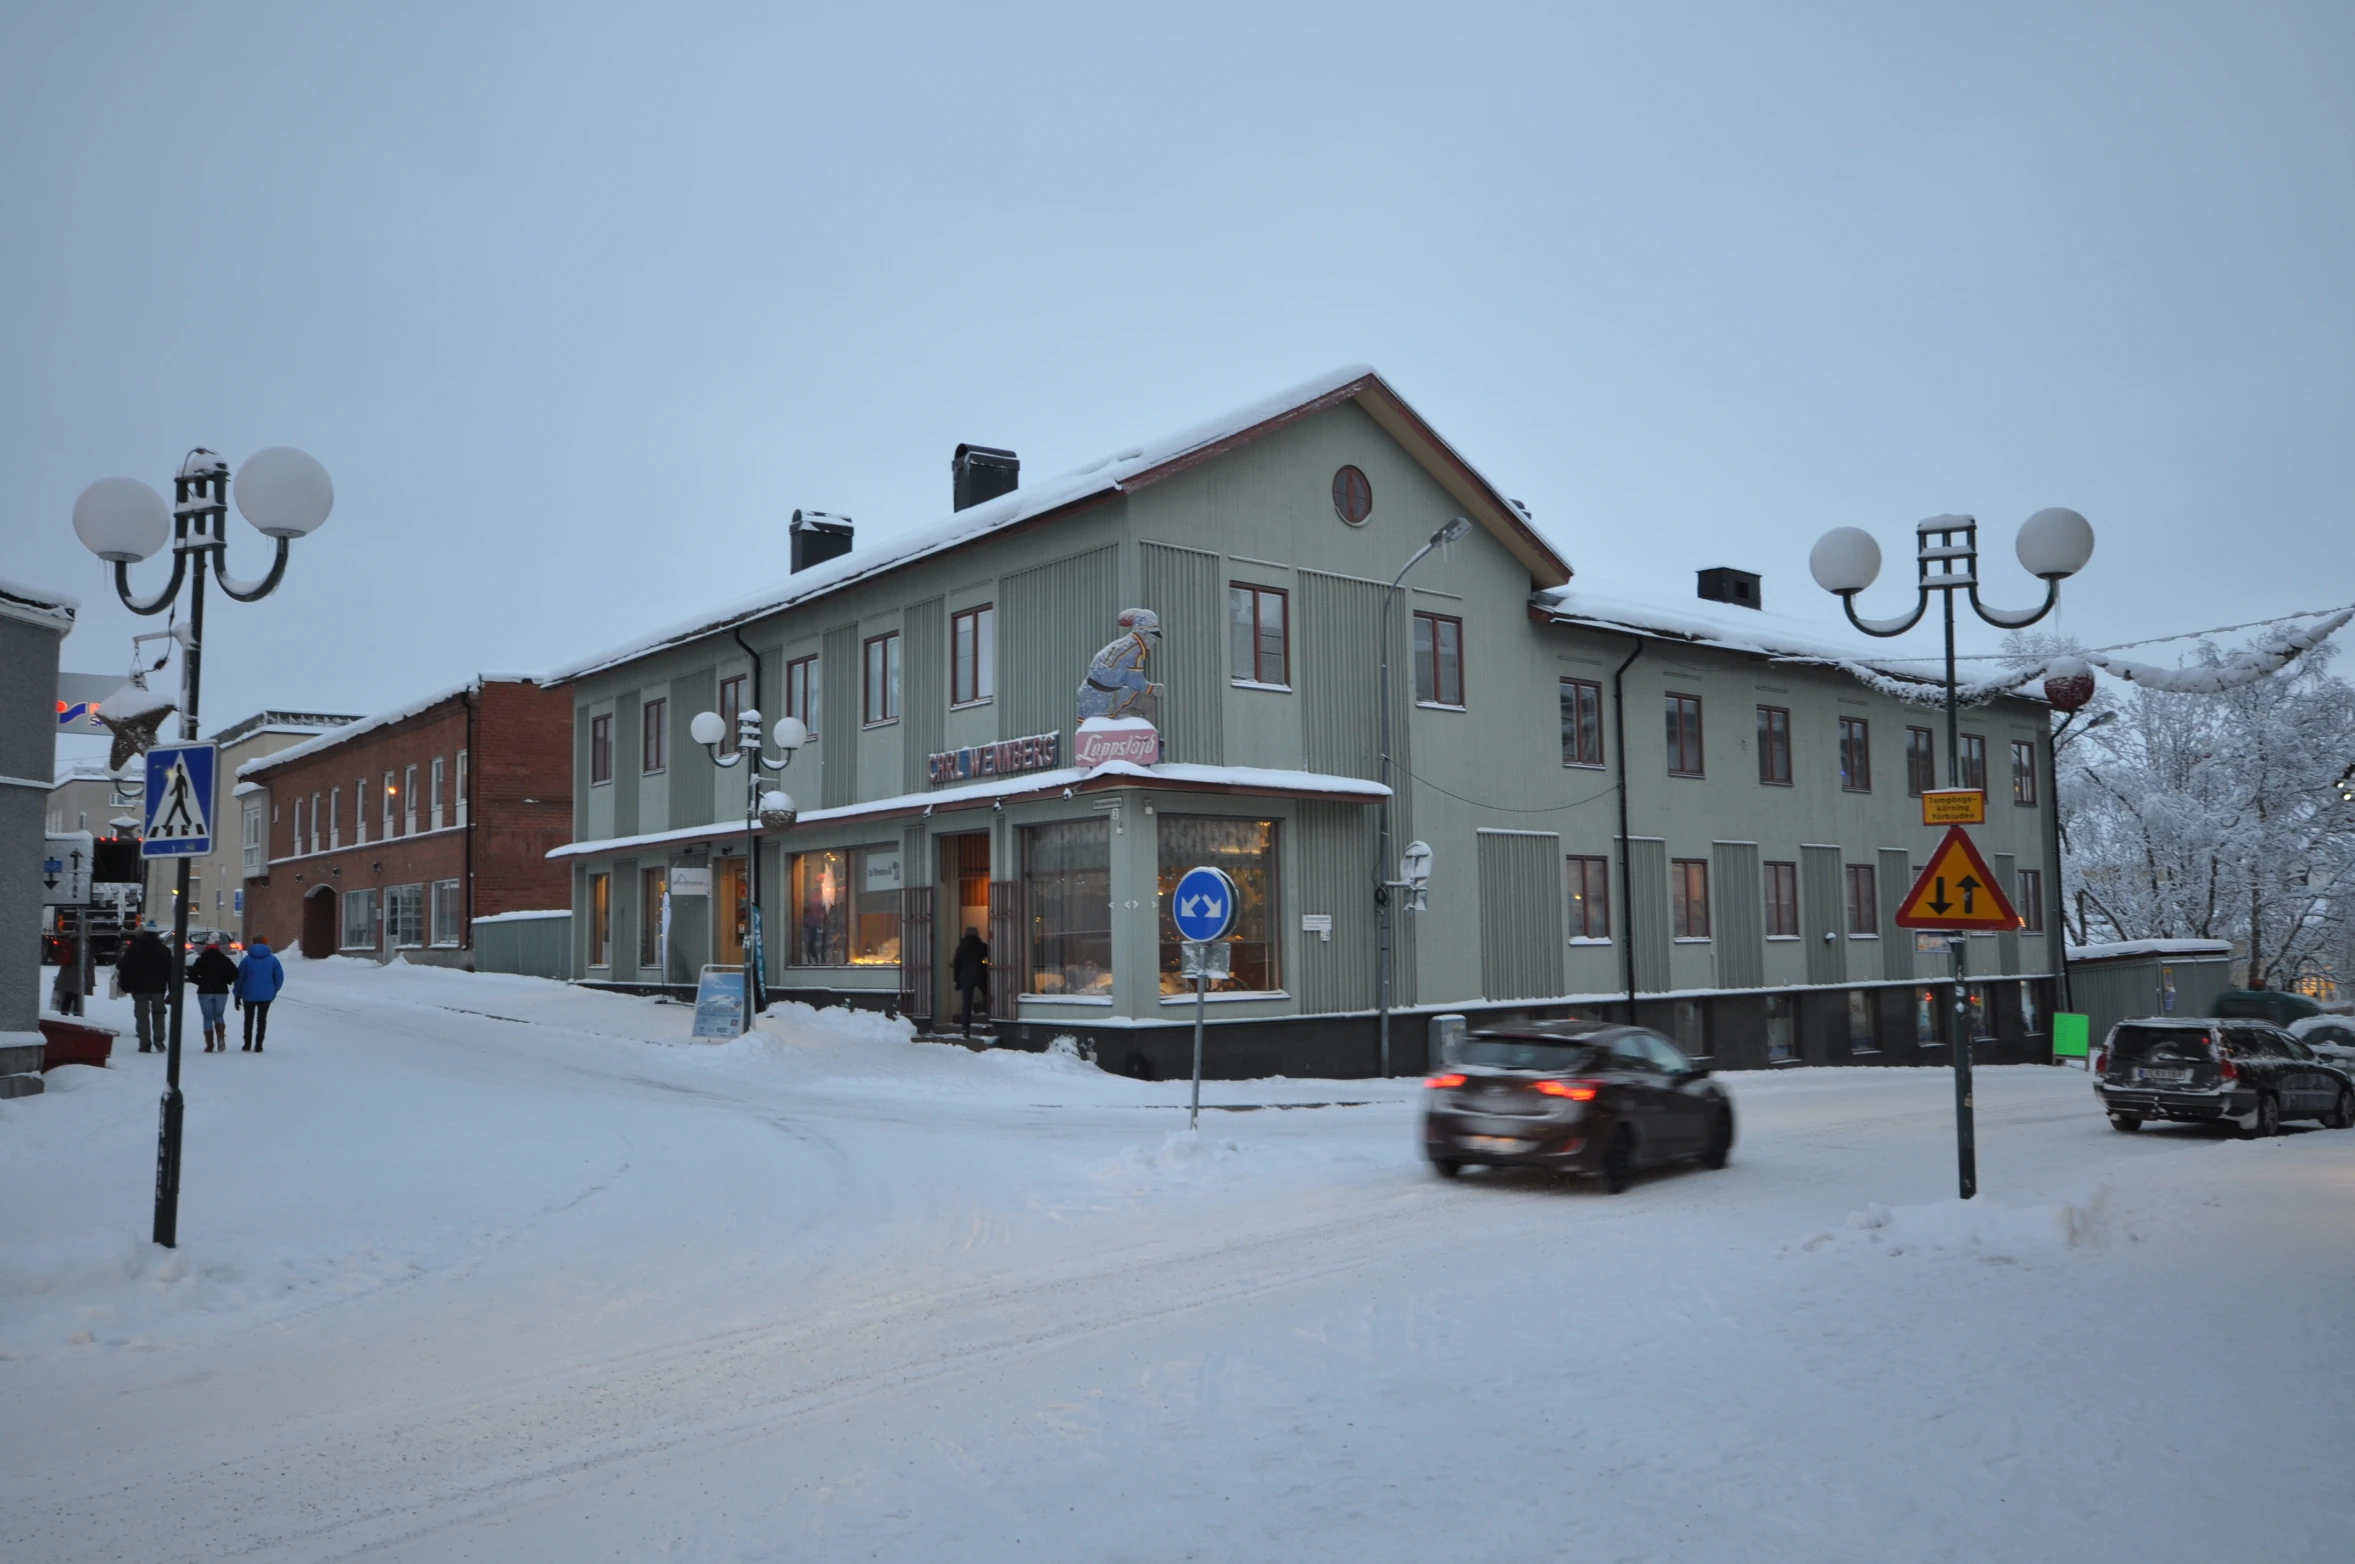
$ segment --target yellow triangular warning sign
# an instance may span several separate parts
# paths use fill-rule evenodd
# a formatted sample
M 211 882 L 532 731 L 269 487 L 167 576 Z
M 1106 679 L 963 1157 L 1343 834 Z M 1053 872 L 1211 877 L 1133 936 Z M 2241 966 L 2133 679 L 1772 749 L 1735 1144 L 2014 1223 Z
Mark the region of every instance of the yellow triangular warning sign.
M 1900 927 L 1939 930 L 1998 930 L 2018 927 L 2020 921 L 1998 881 L 1961 826 L 1951 827 L 1897 910 L 1894 921 Z

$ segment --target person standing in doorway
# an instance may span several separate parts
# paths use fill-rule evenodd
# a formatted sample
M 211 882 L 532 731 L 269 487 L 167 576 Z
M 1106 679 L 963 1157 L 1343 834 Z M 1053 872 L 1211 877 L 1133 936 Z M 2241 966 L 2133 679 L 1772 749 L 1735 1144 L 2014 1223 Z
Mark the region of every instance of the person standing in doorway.
M 243 1015 L 243 1051 L 263 1052 L 266 1035 L 268 1009 L 283 987 L 285 970 L 264 939 L 256 937 L 249 945 L 246 956 L 237 969 L 234 992 Z
M 986 1005 L 989 947 L 978 935 L 976 927 L 968 925 L 952 956 L 951 977 L 961 999 L 961 1026 L 964 1037 L 970 1038 L 977 994 L 982 996 Z
M 116 962 L 116 977 L 124 994 L 132 1000 L 139 1053 L 167 1049 L 167 1006 L 173 959 L 155 921 L 149 918 L 125 942 Z
M 226 1029 L 225 1016 L 231 989 L 237 977 L 237 966 L 221 948 L 217 935 L 210 938 L 189 967 L 189 979 L 195 988 L 204 1026 L 204 1052 L 226 1052 Z

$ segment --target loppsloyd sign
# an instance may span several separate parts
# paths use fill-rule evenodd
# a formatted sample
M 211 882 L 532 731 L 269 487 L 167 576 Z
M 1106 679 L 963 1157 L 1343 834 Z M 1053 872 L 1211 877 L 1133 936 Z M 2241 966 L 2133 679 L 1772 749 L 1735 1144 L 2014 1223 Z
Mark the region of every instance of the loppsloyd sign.
M 928 776 L 933 785 L 997 776 L 1004 776 L 1057 768 L 1061 763 L 1061 733 L 1051 732 L 931 754 L 928 759 Z
M 1949 830 L 1901 904 L 1894 920 L 1899 927 L 1940 930 L 2002 930 L 2018 928 L 2020 920 L 1994 875 L 1960 825 Z

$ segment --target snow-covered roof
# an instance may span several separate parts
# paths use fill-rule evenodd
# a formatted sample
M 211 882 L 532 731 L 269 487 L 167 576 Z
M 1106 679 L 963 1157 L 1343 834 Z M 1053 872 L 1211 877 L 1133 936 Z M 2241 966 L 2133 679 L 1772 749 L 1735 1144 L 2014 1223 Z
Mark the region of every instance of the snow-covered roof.
M 486 683 L 538 683 L 536 675 L 507 672 L 488 672 L 456 685 L 446 687 L 396 708 L 380 712 L 317 735 L 307 741 L 239 765 L 238 777 L 252 777 L 419 715 L 454 698 L 479 692 Z
M 1332 796 L 1374 801 L 1390 792 L 1382 783 L 1305 771 L 1174 763 L 1146 766 L 1115 760 L 1086 771 L 1073 767 L 973 783 L 800 813 L 797 825 L 805 827 L 865 818 L 919 814 L 925 811 L 1063 791 L 1101 791 L 1106 784 L 1172 786 L 1182 789 L 1228 789 L 1259 794 Z M 746 826 L 740 818 L 703 825 L 564 845 L 548 851 L 546 858 L 560 860 L 743 835 Z
M 1225 449 L 1339 402 L 1363 398 L 1370 414 L 1419 459 L 1548 586 L 1569 578 L 1570 569 L 1528 523 L 1525 514 L 1438 436 L 1368 365 L 1350 365 L 1161 439 L 1126 448 L 1065 474 L 953 513 L 946 518 L 806 569 L 775 585 L 582 660 L 560 666 L 544 676 L 544 683 L 560 684 L 792 607 L 923 558 L 1105 494 L 1133 490 Z
M 2234 948 L 2228 941 L 2199 939 L 2147 939 L 2134 941 L 2068 946 L 2066 952 L 2069 961 L 2084 962 L 2160 955 L 2177 956 L 2229 956 Z
M 0 577 L 0 614 L 70 631 L 81 604 L 78 597 Z

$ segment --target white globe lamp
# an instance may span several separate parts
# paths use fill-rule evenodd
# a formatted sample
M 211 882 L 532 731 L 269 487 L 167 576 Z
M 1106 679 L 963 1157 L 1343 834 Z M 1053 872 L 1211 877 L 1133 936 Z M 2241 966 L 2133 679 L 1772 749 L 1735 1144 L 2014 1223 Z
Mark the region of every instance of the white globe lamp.
M 272 447 L 254 453 L 235 474 L 232 486 L 238 509 L 254 527 L 268 537 L 290 539 L 307 536 L 324 522 L 333 507 L 333 485 L 323 465 L 306 453 L 290 447 Z
M 2079 512 L 2058 506 L 2035 512 L 2022 526 L 2016 541 L 2016 553 L 2022 566 L 2037 577 L 2048 580 L 2061 580 L 2083 569 L 2094 551 L 2094 534 L 2089 522 Z
M 1864 590 L 1876 580 L 1881 564 L 1881 552 L 1877 543 L 1869 533 L 1857 527 L 1838 527 L 1825 532 L 1810 553 L 1810 572 L 1820 587 L 1835 594 L 1846 595 Z
M 773 731 L 776 744 L 780 751 L 790 754 L 796 752 L 808 742 L 808 732 L 805 724 L 799 719 L 789 716 L 778 719 Z
M 171 509 L 161 494 L 140 480 L 119 477 L 100 480 L 86 488 L 74 503 L 73 524 L 79 538 L 90 551 L 109 563 L 132 563 L 151 557 L 167 543 L 171 532 Z
M 694 742 L 706 746 L 716 746 L 727 736 L 726 724 L 717 712 L 705 711 L 694 715 L 690 725 L 690 732 Z

